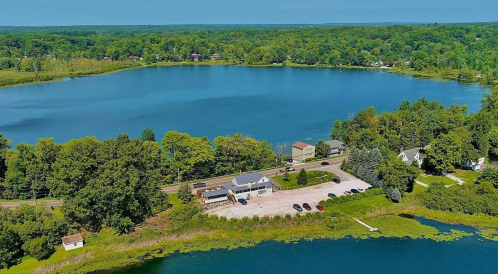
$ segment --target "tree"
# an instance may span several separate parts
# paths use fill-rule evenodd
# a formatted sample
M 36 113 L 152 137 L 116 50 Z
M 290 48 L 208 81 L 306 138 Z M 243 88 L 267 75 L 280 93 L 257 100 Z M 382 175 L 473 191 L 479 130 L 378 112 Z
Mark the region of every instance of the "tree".
M 15 227 L 10 223 L 3 220 L 0 224 L 0 268 L 7 268 L 17 263 L 20 259 L 22 255 L 21 245 L 21 241 L 17 233 Z
M 341 139 L 342 131 L 342 124 L 340 120 L 338 118 L 335 122 L 334 120 L 333 128 L 331 132 L 331 136 L 330 139 L 333 140 L 339 140 Z
M 383 185 L 386 193 L 391 193 L 394 189 L 398 189 L 402 193 L 403 193 L 412 188 L 415 179 L 419 175 L 419 170 L 406 164 L 403 160 L 394 156 L 391 156 L 379 166 L 379 175 L 383 181 Z
M 146 141 L 156 141 L 155 137 L 155 133 L 149 128 L 147 128 L 143 130 L 141 134 L 141 140 L 145 142 Z
M 495 188 L 498 188 L 498 168 L 486 168 L 480 175 L 478 178 L 479 183 L 480 182 L 484 182 L 486 181 L 492 183 Z
M 181 201 L 182 204 L 186 204 L 190 202 L 192 198 L 192 192 L 190 187 L 187 183 L 179 188 L 178 193 L 178 197 Z
M 397 202 L 399 202 L 401 200 L 401 196 L 402 197 L 400 192 L 398 188 L 395 188 L 393 192 L 392 192 L 390 197 L 392 201 Z
M 1 132 L 0 135 L 0 182 L 5 177 L 5 173 L 7 169 L 6 161 L 6 157 L 7 149 L 11 148 L 10 147 L 10 140 L 9 140 L 4 137 L 3 136 Z
M 284 175 L 283 176 L 283 180 L 285 181 L 289 181 L 290 179 L 289 173 L 288 172 L 286 168 Z
M 454 166 L 460 164 L 462 159 L 461 148 L 461 141 L 459 137 L 453 134 L 442 134 L 433 142 L 432 148 L 427 150 L 426 160 L 429 168 L 440 174 L 444 172 L 450 172 L 454 170 Z
M 287 142 L 285 141 L 283 142 L 277 142 L 275 148 L 277 155 L 279 163 L 280 162 L 283 155 L 287 152 L 288 148 L 291 145 Z
M 297 177 L 297 184 L 303 186 L 308 184 L 308 177 L 306 172 L 305 169 L 301 169 Z
M 316 157 L 328 157 L 326 156 L 330 153 L 331 149 L 330 145 L 326 143 L 322 140 L 318 140 L 317 144 L 316 145 L 315 153 Z
M 40 261 L 41 260 L 49 257 L 53 252 L 53 246 L 50 245 L 47 236 L 42 236 L 42 237 L 31 239 L 27 241 L 23 244 L 22 249 L 26 251 L 27 254 L 34 258 L 35 258 Z

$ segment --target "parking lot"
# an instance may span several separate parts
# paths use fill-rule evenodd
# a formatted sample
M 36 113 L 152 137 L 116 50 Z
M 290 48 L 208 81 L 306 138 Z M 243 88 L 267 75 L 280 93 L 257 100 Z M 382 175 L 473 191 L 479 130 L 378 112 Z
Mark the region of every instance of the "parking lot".
M 281 191 L 275 192 L 271 195 L 264 197 L 250 199 L 247 205 L 242 205 L 238 203 L 234 205 L 229 205 L 209 210 L 206 213 L 222 216 L 229 218 L 237 218 L 257 216 L 270 216 L 290 214 L 295 214 L 297 211 L 292 206 L 296 203 L 302 206 L 303 203 L 309 203 L 312 208 L 311 212 L 319 211 L 314 207 L 322 200 L 328 199 L 327 193 L 333 193 L 339 196 L 345 195 L 344 191 L 354 188 L 360 188 L 365 189 L 371 186 L 367 183 L 351 176 L 354 180 L 344 181 L 338 184 L 332 182 L 294 190 Z M 303 213 L 308 211 L 304 210 Z

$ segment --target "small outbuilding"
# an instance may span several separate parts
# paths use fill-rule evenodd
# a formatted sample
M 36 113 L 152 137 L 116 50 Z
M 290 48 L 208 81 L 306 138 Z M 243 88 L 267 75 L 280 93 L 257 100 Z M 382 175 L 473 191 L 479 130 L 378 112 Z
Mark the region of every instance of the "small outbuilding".
M 63 245 L 66 251 L 67 251 L 83 247 L 84 243 L 83 236 L 82 238 L 81 234 L 76 234 L 74 235 L 66 236 L 62 238 Z

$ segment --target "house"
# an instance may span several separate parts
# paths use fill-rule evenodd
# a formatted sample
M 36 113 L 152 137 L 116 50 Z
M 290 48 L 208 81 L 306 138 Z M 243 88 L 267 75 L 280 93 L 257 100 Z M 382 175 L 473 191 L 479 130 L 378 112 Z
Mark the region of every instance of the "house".
M 403 150 L 403 147 L 401 147 L 400 153 L 397 157 L 401 157 L 403 161 L 409 165 L 411 165 L 413 161 L 417 161 L 419 168 L 422 163 L 422 160 L 421 156 L 420 151 L 418 148 L 414 148 L 409 150 Z
M 315 147 L 306 143 L 302 142 L 297 142 L 293 144 L 291 154 L 292 159 L 297 161 L 300 162 L 304 162 L 306 159 L 315 157 Z
M 111 61 L 113 60 L 109 57 L 106 56 L 102 59 L 107 62 L 109 61 Z
M 330 145 L 331 150 L 330 151 L 328 155 L 329 156 L 337 155 L 341 155 L 346 148 L 346 145 L 342 142 L 338 140 L 328 140 L 330 141 L 325 141 L 326 144 Z
M 255 197 L 259 197 L 264 195 L 273 194 L 273 185 L 271 182 L 269 177 L 265 176 L 258 172 L 254 171 L 251 173 L 244 173 L 234 178 L 231 183 L 224 184 L 223 188 L 227 190 L 229 194 L 233 196 L 236 200 L 240 198 L 246 199 L 250 199 Z
M 483 157 L 481 158 L 480 158 L 476 161 L 470 161 L 472 160 L 467 161 L 464 165 L 464 167 L 470 169 L 474 171 L 480 170 L 482 165 L 484 164 L 485 160 L 485 158 Z
M 208 190 L 200 194 L 205 204 L 208 204 L 218 202 L 227 201 L 228 199 L 228 189 L 220 188 L 222 189 Z
M 202 56 L 199 54 L 194 53 L 192 54 L 191 55 L 191 61 L 196 62 L 194 61 L 201 62 L 202 60 Z
M 141 60 L 141 57 L 137 56 L 129 56 L 126 58 L 130 61 L 137 61 Z
M 211 60 L 221 60 L 221 55 L 218 53 L 213 53 L 215 54 L 211 54 L 210 57 Z
M 66 251 L 67 251 L 83 247 L 84 243 L 83 242 L 83 237 L 80 235 L 82 234 L 76 234 L 74 235 L 66 236 L 62 238 L 63 245 Z

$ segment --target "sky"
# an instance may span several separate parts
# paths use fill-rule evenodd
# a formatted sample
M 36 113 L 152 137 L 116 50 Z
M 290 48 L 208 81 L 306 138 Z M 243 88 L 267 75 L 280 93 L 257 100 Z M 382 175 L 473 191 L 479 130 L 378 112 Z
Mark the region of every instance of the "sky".
M 481 22 L 498 21 L 498 0 L 0 0 L 0 26 L 52 26 L 75 25 L 132 25 L 193 24 L 282 24 L 359 23 L 404 22 L 444 23 L 455 22 Z

